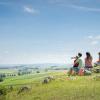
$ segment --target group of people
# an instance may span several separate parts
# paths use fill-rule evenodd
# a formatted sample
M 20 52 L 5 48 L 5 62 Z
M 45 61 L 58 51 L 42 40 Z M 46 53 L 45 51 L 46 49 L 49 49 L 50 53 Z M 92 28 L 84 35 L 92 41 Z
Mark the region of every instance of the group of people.
M 80 75 L 84 75 L 85 73 L 90 74 L 91 74 L 92 69 L 94 65 L 96 66 L 100 66 L 100 52 L 98 53 L 99 57 L 99 58 L 93 65 L 93 59 L 90 53 L 88 52 L 86 52 L 86 58 L 84 59 L 85 65 L 83 65 L 83 62 L 81 58 L 82 57 L 82 53 L 77 53 L 79 54 L 75 57 L 70 58 L 73 59 L 74 59 L 74 63 L 72 68 L 70 68 L 70 70 L 68 72 L 69 75 L 73 75 L 77 74 Z

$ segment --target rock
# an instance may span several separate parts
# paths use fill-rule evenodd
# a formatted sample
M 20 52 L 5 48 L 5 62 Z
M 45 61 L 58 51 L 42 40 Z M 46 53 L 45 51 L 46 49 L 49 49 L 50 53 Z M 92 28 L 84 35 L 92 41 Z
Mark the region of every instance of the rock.
M 50 76 L 46 77 L 51 81 L 51 80 L 55 80 L 56 79 L 52 76 Z
M 42 83 L 45 84 L 46 84 L 52 81 L 53 80 L 55 80 L 53 76 L 47 76 L 49 77 L 45 77 Z
M 42 83 L 45 84 L 49 83 L 51 81 L 47 78 L 45 78 Z
M 30 90 L 30 88 L 26 86 L 24 86 L 20 88 L 18 92 L 18 94 L 23 93 L 21 92 L 26 92 Z

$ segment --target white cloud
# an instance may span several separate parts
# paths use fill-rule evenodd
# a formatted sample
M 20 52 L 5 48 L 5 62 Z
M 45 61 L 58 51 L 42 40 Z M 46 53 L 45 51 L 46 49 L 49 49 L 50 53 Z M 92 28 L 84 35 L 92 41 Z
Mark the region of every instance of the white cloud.
M 100 42 L 98 41 L 94 41 L 96 40 L 92 41 L 91 40 L 91 45 L 96 45 Z
M 93 36 L 91 34 L 89 37 L 88 35 L 88 39 L 93 39 Z
M 28 6 L 24 6 L 24 11 L 31 14 L 38 14 L 39 12 L 39 11 L 33 8 Z
M 92 8 L 83 6 L 73 5 L 69 5 L 69 7 L 81 10 L 94 12 L 100 12 L 100 8 L 94 8 L 90 7 Z
M 91 45 L 95 45 L 99 44 L 100 40 L 100 35 L 94 35 L 96 36 L 91 35 L 87 37 L 89 41 L 89 42 Z
M 95 7 L 94 9 L 94 7 L 90 7 L 82 5 L 82 3 L 86 2 L 85 3 L 90 1 L 84 0 L 86 1 L 82 0 L 84 1 L 78 0 L 48 0 L 49 3 L 57 4 L 61 6 L 67 7 L 79 10 L 87 11 L 92 12 L 100 12 L 100 8 Z M 79 6 L 79 4 L 80 4 L 80 5 Z
M 100 35 L 94 35 L 96 36 L 91 35 L 87 37 L 89 38 L 88 39 L 96 40 L 100 40 Z
M 100 35 L 99 35 L 95 37 L 95 39 L 100 40 Z

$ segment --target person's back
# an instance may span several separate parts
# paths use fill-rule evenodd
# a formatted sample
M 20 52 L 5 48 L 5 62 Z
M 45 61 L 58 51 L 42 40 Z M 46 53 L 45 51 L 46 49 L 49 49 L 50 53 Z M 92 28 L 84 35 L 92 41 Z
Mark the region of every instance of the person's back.
M 78 58 L 77 62 L 78 60 L 79 66 L 77 67 L 82 68 L 83 68 L 83 64 L 82 59 L 81 60 L 82 54 L 80 53 L 78 53 L 79 58 Z
M 92 57 L 90 53 L 88 52 L 86 52 L 85 65 L 85 69 L 91 71 L 92 67 L 93 67 L 92 64 Z
M 80 76 L 83 76 L 84 74 L 83 62 L 81 58 L 82 56 L 82 54 L 80 53 L 78 55 L 79 57 L 78 61 L 79 63 L 79 67 L 78 65 L 79 69 L 78 75 Z
M 92 58 L 90 57 L 91 58 L 86 59 L 88 58 L 85 58 L 85 67 L 90 68 L 92 68 Z
M 83 68 L 83 64 L 82 59 L 79 58 L 79 68 Z

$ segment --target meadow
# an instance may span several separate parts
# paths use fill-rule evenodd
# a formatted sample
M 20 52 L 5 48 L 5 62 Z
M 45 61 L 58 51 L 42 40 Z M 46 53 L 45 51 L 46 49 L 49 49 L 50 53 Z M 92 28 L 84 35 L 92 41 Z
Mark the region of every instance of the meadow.
M 11 74 L 18 72 L 16 70 L 10 69 L 0 69 L 0 73 L 7 73 L 5 74 L 9 73 L 7 74 L 13 73 Z
M 0 86 L 4 86 L 6 87 L 13 86 L 13 90 L 12 90 L 8 92 L 7 91 L 7 95 L 1 96 L 0 95 L 0 100 L 100 100 L 100 81 L 99 79 L 95 79 L 95 77 L 100 75 L 100 74 L 93 74 L 90 76 L 74 76 L 68 77 L 66 73 L 63 71 L 60 72 L 48 72 L 25 75 L 21 76 L 11 77 L 5 78 L 5 80 L 4 81 L 0 83 Z M 56 79 L 46 84 L 42 84 L 43 79 L 47 76 L 52 76 Z M 29 90 L 21 92 L 19 95 L 18 92 L 19 91 L 21 87 L 22 87 L 25 86 L 29 87 Z

